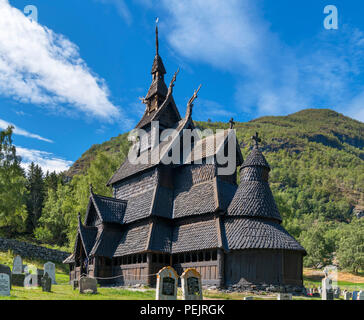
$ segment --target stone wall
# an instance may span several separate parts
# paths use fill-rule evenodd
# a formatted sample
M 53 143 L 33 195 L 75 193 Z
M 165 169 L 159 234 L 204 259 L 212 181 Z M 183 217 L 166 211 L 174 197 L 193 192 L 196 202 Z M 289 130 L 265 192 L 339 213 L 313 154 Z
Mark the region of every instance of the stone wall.
M 22 258 L 39 259 L 55 262 L 61 263 L 64 259 L 70 255 L 70 253 L 65 252 L 57 250 L 51 249 L 21 241 L 9 239 L 0 238 L 0 251 L 6 252 L 10 250 L 16 254 L 20 255 Z

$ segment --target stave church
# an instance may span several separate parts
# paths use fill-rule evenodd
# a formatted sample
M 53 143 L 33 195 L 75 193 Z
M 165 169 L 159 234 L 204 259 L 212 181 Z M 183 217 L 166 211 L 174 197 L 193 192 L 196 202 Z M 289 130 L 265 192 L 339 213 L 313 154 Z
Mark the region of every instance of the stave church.
M 236 285 L 257 285 L 261 284 L 303 286 L 303 257 L 306 253 L 304 248 L 285 230 L 268 182 L 270 167 L 260 149 L 258 136 L 253 137 L 253 148 L 244 161 L 231 124 L 230 129 L 214 135 L 192 141 L 192 149 L 201 147 L 200 157 L 192 157 L 180 164 L 165 164 L 161 162 L 134 164 L 127 158 L 107 183 L 113 190 L 114 197 L 106 197 L 94 193 L 91 185 L 89 200 L 84 221 L 79 215 L 77 235 L 73 252 L 64 262 L 70 266 L 70 280 L 78 279 L 85 274 L 98 279 L 99 283 L 124 285 L 143 284 L 153 286 L 156 282 L 156 273 L 165 266 L 172 266 L 180 276 L 187 268 L 196 268 L 201 275 L 203 284 L 221 287 Z M 172 141 L 162 142 L 164 146 L 158 150 L 161 159 L 179 142 L 185 129 L 195 129 L 192 119 L 193 102 L 197 95 L 197 90 L 190 100 L 184 118 L 180 114 L 173 97 L 173 89 L 176 79 L 176 73 L 168 88 L 164 79 L 166 71 L 159 53 L 158 30 L 156 26 L 156 52 L 151 70 L 152 82 L 143 102 L 146 106 L 144 114 L 136 127 L 145 131 L 149 137 L 152 133 L 152 121 L 159 121 L 159 130 L 175 129 Z M 230 140 L 235 140 L 236 170 L 228 175 L 218 175 L 220 164 L 216 160 L 220 153 L 224 153 Z M 153 150 L 150 137 L 140 144 L 139 157 L 152 157 Z M 240 173 L 240 185 L 236 183 Z

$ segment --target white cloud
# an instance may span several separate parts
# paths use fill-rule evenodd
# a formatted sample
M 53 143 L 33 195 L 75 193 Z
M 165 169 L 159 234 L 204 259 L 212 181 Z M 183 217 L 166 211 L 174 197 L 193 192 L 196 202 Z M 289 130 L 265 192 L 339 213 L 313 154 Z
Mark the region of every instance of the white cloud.
M 0 129 L 6 129 L 10 126 L 12 126 L 14 127 L 13 132 L 14 134 L 36 139 L 47 142 L 52 143 L 53 143 L 53 141 L 49 139 L 42 137 L 36 134 L 31 133 L 15 125 L 4 120 L 0 119 Z
M 109 101 L 109 92 L 105 82 L 91 71 L 80 57 L 78 47 L 62 35 L 58 34 L 34 21 L 30 21 L 23 13 L 9 4 L 8 0 L 0 0 L 0 94 L 14 98 L 22 102 L 44 105 L 64 111 L 64 106 L 60 107 L 60 103 L 72 108 L 85 113 L 90 116 L 106 119 L 112 119 L 120 116 L 120 110 Z
M 57 172 L 61 172 L 69 169 L 73 162 L 58 158 L 53 154 L 48 152 L 37 150 L 24 148 L 16 145 L 17 156 L 18 154 L 22 159 L 21 165 L 26 169 L 27 169 L 31 162 L 39 165 L 43 170 L 45 172 L 49 171 L 50 172 L 56 171 Z
M 314 38 L 292 46 L 285 44 L 270 28 L 270 24 L 265 20 L 255 1 L 249 0 L 190 0 L 186 1 L 170 0 L 163 0 L 162 3 L 168 14 L 168 40 L 174 50 L 182 56 L 195 61 L 206 63 L 225 71 L 229 71 L 236 79 L 235 95 L 237 108 L 245 112 L 256 115 L 272 115 L 285 114 L 309 107 L 329 107 L 359 119 L 363 108 L 364 96 L 362 89 L 356 86 L 356 77 L 361 74 L 364 63 L 364 34 L 359 30 L 342 25 L 338 31 L 332 32 L 324 30 Z

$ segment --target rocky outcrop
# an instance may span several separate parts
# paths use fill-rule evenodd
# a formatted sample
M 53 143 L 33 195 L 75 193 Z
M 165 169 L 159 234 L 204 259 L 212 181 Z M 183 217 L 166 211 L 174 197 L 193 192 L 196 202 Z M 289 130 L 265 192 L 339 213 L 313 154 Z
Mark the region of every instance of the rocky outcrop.
M 65 252 L 40 246 L 17 240 L 0 238 L 0 251 L 6 252 L 10 250 L 16 254 L 21 256 L 23 258 L 39 259 L 44 260 L 61 263 L 64 259 L 70 255 L 70 253 Z

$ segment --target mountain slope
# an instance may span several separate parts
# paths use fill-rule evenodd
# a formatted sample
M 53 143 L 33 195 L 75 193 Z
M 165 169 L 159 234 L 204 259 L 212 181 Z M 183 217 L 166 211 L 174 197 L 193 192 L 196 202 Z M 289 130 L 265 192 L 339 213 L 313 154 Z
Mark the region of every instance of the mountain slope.
M 364 124 L 331 110 L 325 109 L 308 109 L 287 116 L 275 117 L 271 116 L 259 118 L 245 123 L 236 123 L 235 127 L 238 139 L 241 143 L 242 150 L 244 157 L 248 154 L 251 141 L 250 137 L 257 131 L 262 139 L 261 147 L 272 168 L 271 179 L 272 189 L 278 203 L 286 216 L 293 219 L 305 214 L 341 221 L 349 221 L 354 213 L 359 214 L 364 212 Z M 122 134 L 102 144 L 93 146 L 82 155 L 69 170 L 67 175 L 71 177 L 77 174 L 84 174 L 93 160 L 99 152 L 103 152 L 122 161 L 127 154 L 129 146 L 127 139 L 127 134 Z M 228 128 L 229 124 L 225 123 L 196 122 L 197 128 L 214 130 Z

